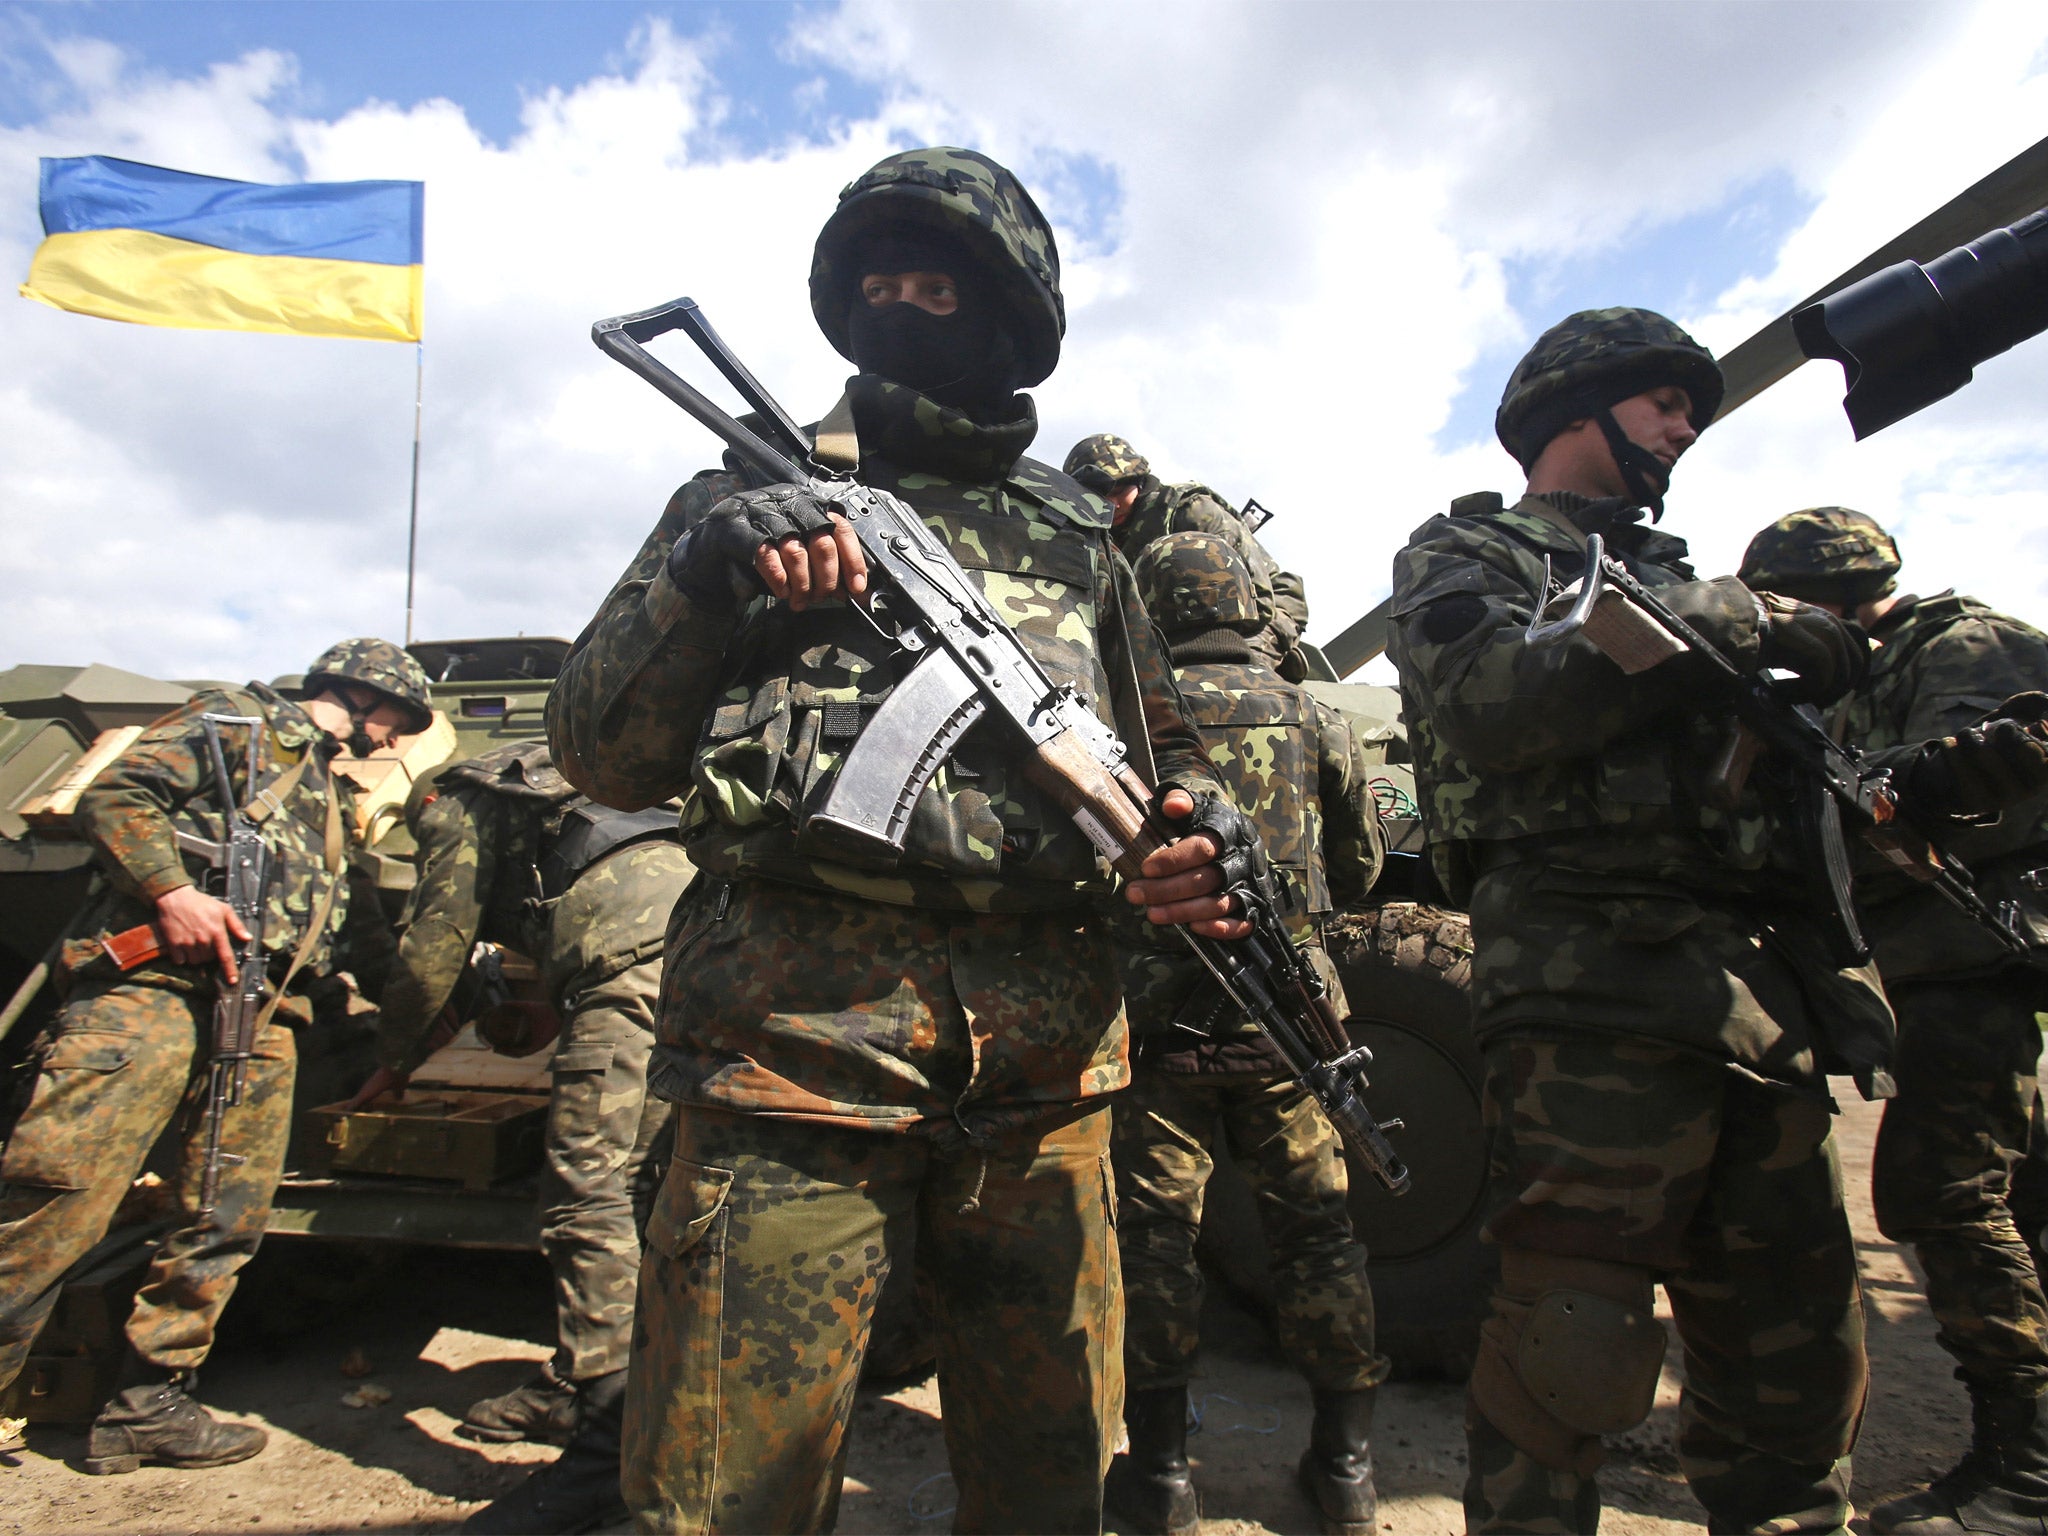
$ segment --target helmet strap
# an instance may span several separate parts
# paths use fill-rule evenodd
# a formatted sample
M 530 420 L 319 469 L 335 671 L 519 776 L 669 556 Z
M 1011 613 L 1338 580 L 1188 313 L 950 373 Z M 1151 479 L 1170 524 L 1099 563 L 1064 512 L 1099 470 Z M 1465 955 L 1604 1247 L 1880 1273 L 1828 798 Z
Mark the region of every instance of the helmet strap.
M 1661 460 L 1625 435 L 1608 405 L 1594 413 L 1594 419 L 1600 427 L 1625 487 L 1637 503 L 1648 509 L 1653 522 L 1660 521 L 1663 508 L 1663 497 L 1669 482 L 1669 470 Z

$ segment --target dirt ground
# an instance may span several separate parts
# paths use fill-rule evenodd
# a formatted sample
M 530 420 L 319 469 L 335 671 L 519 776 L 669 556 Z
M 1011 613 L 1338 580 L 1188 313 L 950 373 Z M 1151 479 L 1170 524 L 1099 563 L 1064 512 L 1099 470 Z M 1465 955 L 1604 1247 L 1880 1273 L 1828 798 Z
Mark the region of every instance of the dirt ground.
M 271 1430 L 268 1452 L 238 1467 L 197 1473 L 154 1468 L 100 1479 L 79 1472 L 83 1433 L 32 1427 L 28 1452 L 0 1459 L 0 1533 L 444 1531 L 556 1453 L 547 1447 L 485 1446 L 455 1436 L 457 1418 L 467 1403 L 518 1384 L 546 1354 L 551 1323 L 544 1268 L 536 1257 L 293 1250 L 284 1241 L 269 1247 L 229 1316 L 232 1325 L 205 1374 L 202 1397 L 217 1410 Z M 1934 1340 L 1918 1277 L 1904 1253 L 1878 1236 L 1870 1216 L 1867 1169 L 1878 1115 L 1848 1092 L 1840 1129 L 1868 1309 L 1874 1388 L 1856 1464 L 1857 1501 L 1864 1510 L 1954 1461 L 1968 1437 L 1965 1400 Z M 1307 1389 L 1280 1364 L 1262 1323 L 1219 1298 L 1212 1304 L 1203 1368 L 1192 1392 L 1203 1422 L 1191 1439 L 1209 1536 L 1314 1532 L 1314 1524 L 1291 1479 L 1309 1419 Z M 857 1533 L 944 1532 L 952 1506 L 934 1385 L 864 1393 L 858 1408 L 839 1530 Z M 1463 1461 L 1460 1384 L 1410 1382 L 1386 1390 L 1375 1447 L 1384 1530 L 1410 1533 L 1458 1532 Z M 1606 1533 L 1643 1536 L 1700 1526 L 1670 1448 L 1677 1392 L 1673 1353 L 1652 1421 L 1620 1442 L 1603 1475 Z M 345 1407 L 342 1396 L 358 1386 L 340 1368 L 353 1349 L 369 1361 L 368 1382 L 391 1393 L 380 1406 Z

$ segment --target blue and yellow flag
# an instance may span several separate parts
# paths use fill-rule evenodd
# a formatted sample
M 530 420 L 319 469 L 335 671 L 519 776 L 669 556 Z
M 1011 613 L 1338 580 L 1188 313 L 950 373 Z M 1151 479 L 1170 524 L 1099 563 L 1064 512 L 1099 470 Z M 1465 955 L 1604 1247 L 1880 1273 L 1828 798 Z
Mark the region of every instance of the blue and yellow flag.
M 422 327 L 423 182 L 393 181 L 267 185 L 207 177 L 104 156 L 42 159 L 40 208 L 46 233 L 21 294 L 59 309 L 140 324 L 417 341 Z

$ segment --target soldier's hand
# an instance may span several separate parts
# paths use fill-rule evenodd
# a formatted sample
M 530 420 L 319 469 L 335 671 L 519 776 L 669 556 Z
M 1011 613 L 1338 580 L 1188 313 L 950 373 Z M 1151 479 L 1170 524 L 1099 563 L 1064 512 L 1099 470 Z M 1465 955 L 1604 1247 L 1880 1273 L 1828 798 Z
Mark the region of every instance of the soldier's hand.
M 1145 908 L 1150 922 L 1163 926 L 1185 925 L 1203 936 L 1225 940 L 1242 938 L 1250 934 L 1250 924 L 1234 914 L 1235 903 L 1225 890 L 1230 882 L 1222 859 L 1241 841 L 1231 832 L 1231 818 L 1243 824 L 1242 813 L 1209 797 L 1197 798 L 1181 787 L 1167 787 L 1158 801 L 1159 817 L 1169 824 L 1195 823 L 1195 829 L 1148 856 L 1141 867 L 1143 877 L 1126 885 L 1126 900 Z M 1210 814 L 1198 822 L 1197 810 Z
M 228 905 L 188 885 L 175 889 L 156 899 L 156 924 L 164 939 L 163 948 L 170 959 L 189 966 L 218 962 L 228 986 L 239 982 L 234 950 L 235 943 L 248 941 L 250 934 Z
M 1823 609 L 1774 594 L 1757 594 L 1765 618 L 1759 660 L 1762 667 L 1792 672 L 1798 681 L 1783 685 L 1783 691 L 1802 702 L 1828 705 L 1860 685 L 1868 672 L 1869 644 L 1862 631 Z
M 388 1093 L 394 1101 L 401 1101 L 408 1085 L 410 1075 L 380 1064 L 345 1104 L 344 1109 L 351 1112 L 373 1102 Z
M 1952 736 L 1929 743 L 1904 776 L 1902 791 L 1910 811 L 1937 816 L 1988 816 L 2032 798 L 2048 788 L 2048 696 L 2033 692 L 2015 695 L 1981 721 Z
M 853 529 L 846 520 L 802 486 L 780 485 L 742 492 L 719 503 L 673 548 L 668 566 L 673 583 L 696 600 L 714 608 L 730 607 L 751 591 L 765 591 L 800 610 L 841 593 L 856 597 L 867 589 L 867 569 Z

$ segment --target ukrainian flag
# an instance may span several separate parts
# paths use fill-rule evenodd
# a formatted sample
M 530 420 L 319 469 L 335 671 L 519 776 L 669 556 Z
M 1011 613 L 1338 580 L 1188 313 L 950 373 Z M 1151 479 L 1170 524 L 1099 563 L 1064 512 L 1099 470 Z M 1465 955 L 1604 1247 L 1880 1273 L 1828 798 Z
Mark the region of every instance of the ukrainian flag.
M 41 212 L 46 233 L 21 294 L 58 309 L 140 324 L 416 341 L 422 328 L 423 182 L 390 181 L 265 185 L 202 176 L 104 156 L 41 160 Z

